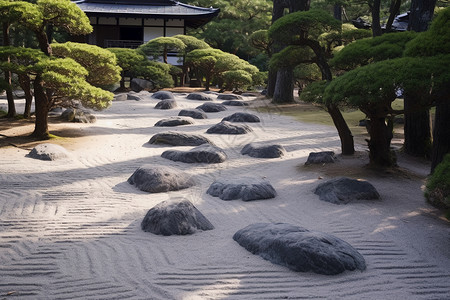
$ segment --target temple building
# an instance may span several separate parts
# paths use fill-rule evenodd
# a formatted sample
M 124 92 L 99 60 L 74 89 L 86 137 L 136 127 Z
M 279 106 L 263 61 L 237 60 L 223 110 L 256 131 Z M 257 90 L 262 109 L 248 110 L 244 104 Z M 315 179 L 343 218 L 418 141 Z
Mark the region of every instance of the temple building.
M 85 13 L 90 18 L 90 23 L 93 27 L 93 32 L 80 41 L 106 48 L 111 47 L 136 48 L 140 45 L 148 41 L 157 37 L 168 37 L 180 34 L 186 34 L 187 28 L 197 28 L 207 23 L 219 13 L 219 9 L 198 7 L 171 0 L 82 0 L 78 1 L 74 1 Z

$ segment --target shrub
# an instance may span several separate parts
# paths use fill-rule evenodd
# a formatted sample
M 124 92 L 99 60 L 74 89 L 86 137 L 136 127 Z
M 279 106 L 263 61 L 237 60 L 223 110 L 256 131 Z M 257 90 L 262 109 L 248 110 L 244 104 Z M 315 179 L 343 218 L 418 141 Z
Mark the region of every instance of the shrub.
M 242 70 L 233 70 L 231 71 L 226 71 L 223 76 L 227 87 L 230 89 L 234 90 L 238 90 L 241 88 L 245 88 L 251 85 L 252 83 L 252 79 L 251 75 L 247 72 Z
M 426 187 L 425 196 L 428 202 L 434 206 L 450 210 L 450 154 L 446 154 L 443 160 L 435 169 L 433 173 L 428 180 Z

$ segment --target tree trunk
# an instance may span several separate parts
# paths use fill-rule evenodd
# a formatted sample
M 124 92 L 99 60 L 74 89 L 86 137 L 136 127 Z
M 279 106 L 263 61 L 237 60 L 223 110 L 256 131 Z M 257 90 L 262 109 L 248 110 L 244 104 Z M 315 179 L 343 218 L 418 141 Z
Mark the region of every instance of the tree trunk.
M 419 102 L 419 99 L 415 99 L 414 95 L 405 94 L 404 99 L 405 118 L 404 129 L 404 152 L 412 156 L 429 157 L 431 148 L 431 135 L 429 110 L 418 107 L 419 106 L 414 104 Z
M 36 116 L 35 127 L 34 131 L 31 135 L 40 139 L 49 139 L 48 122 L 48 117 L 49 105 L 47 96 L 42 85 L 41 79 L 39 74 L 34 81 L 35 101 L 35 112 Z
M 276 84 L 277 76 L 277 71 L 273 70 L 269 70 L 268 78 L 267 93 L 266 97 L 272 98 L 274 94 Z
M 399 10 L 401 5 L 401 0 L 392 0 L 391 3 L 390 8 L 390 12 L 387 23 L 386 24 L 386 32 L 390 32 L 391 31 L 393 22 L 395 18 L 395 16 L 399 14 Z
M 408 30 L 412 30 L 418 32 L 422 32 L 427 30 L 432 18 L 434 13 L 434 9 L 437 1 L 435 0 L 412 0 L 410 10 Z
M 25 94 L 25 101 L 26 99 L 24 113 L 24 118 L 30 118 L 31 116 L 31 109 L 33 97 L 31 90 L 31 85 L 30 78 L 26 75 L 19 75 L 19 83 L 21 87 Z
M 373 117 L 369 116 L 370 122 L 368 128 L 370 139 L 368 142 L 370 163 L 372 166 L 381 167 L 392 167 L 396 165 L 395 158 L 394 154 L 392 154 L 390 149 L 390 145 L 392 134 L 389 130 L 389 128 L 386 124 L 385 118 L 381 117 Z
M 211 76 L 207 75 L 205 76 L 206 80 L 205 85 L 205 90 L 208 91 L 210 90 L 210 81 L 211 77 L 210 79 Z
M 340 21 L 342 21 L 342 6 L 340 4 L 336 4 L 334 5 L 333 14 L 334 18 Z
M 339 109 L 336 105 L 330 104 L 326 106 L 327 111 L 330 115 L 337 130 L 340 138 L 341 144 L 341 150 L 343 155 L 353 155 L 355 151 L 354 150 L 354 143 L 353 136 L 348 126 Z
M 16 112 L 14 98 L 12 88 L 12 73 L 9 71 L 5 71 L 4 74 L 6 85 L 5 91 L 6 91 L 8 107 L 7 117 L 12 118 L 16 116 Z M 10 44 L 9 32 L 10 26 L 8 23 L 4 22 L 3 24 L 2 22 L 3 42 L 3 46 L 9 46 Z M 9 56 L 7 59 L 8 63 L 10 61 Z
M 369 1 L 369 6 L 371 11 L 372 19 L 372 33 L 373 37 L 380 36 L 382 35 L 382 31 L 380 21 L 380 10 L 381 0 L 372 0 L 374 1 Z
M 432 161 L 431 164 L 431 174 L 437 165 L 442 161 L 445 154 L 450 153 L 450 101 L 443 101 L 436 106 L 435 123 L 433 133 Z
M 275 88 L 272 103 L 290 103 L 294 102 L 293 90 L 294 88 L 293 70 L 290 68 L 282 68 L 278 70 L 277 75 Z

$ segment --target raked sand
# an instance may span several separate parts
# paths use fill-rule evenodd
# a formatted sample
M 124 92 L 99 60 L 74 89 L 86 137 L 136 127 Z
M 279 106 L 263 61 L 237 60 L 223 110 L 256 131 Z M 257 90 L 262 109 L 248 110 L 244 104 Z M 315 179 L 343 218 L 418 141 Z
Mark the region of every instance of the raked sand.
M 179 109 L 195 107 L 203 103 L 177 95 L 178 108 L 170 110 L 153 109 L 158 100 L 147 98 L 142 101 L 117 101 L 109 109 L 95 113 L 99 120 L 94 124 L 69 124 L 63 125 L 83 134 L 76 142 L 62 145 L 71 153 L 71 160 L 41 161 L 24 156 L 30 151 L 14 147 L 0 148 L 0 299 L 310 299 L 450 299 L 450 228 L 448 223 L 437 217 L 433 208 L 425 203 L 422 191 L 424 168 L 420 176 L 376 176 L 361 169 L 366 157 L 364 145 L 358 146 L 356 158 L 340 158 L 334 167 L 344 175 L 369 180 L 381 194 L 381 200 L 353 202 L 346 205 L 336 205 L 320 201 L 313 191 L 319 183 L 332 177 L 320 167 L 303 167 L 309 152 L 332 150 L 339 153 L 340 143 L 334 127 L 301 123 L 273 112 L 265 113 L 250 111 L 261 117 L 261 123 L 248 123 L 254 131 L 244 135 L 229 135 L 205 134 L 206 130 L 224 117 L 247 108 L 229 106 L 227 111 L 208 114 L 208 119 L 195 121 L 194 125 L 169 128 L 152 126 L 161 118 L 178 115 Z M 335 235 L 353 245 L 365 258 L 368 269 L 332 276 L 294 272 L 253 255 L 237 244 L 231 237 L 238 230 L 255 222 L 284 222 Z M 160 201 L 187 197 L 211 222 L 216 229 L 185 236 L 159 236 L 140 230 L 140 223 L 148 210 Z M 147 144 L 153 134 L 170 130 L 205 135 L 226 152 L 228 160 L 220 164 L 187 164 L 162 158 L 160 153 L 173 147 Z M 175 192 L 151 194 L 140 191 L 126 182 L 129 176 L 143 164 L 166 165 L 190 173 L 198 183 L 195 187 Z M 233 178 L 238 176 L 248 176 L 268 179 L 279 193 L 275 199 L 246 202 L 240 200 L 224 201 L 206 194 L 208 186 L 217 178 Z M 264 142 L 281 144 L 287 149 L 287 156 L 275 159 L 261 159 L 240 155 L 240 149 L 249 142 Z M 357 172 L 345 171 L 354 161 L 358 161 Z M 176 147 L 181 150 L 192 147 Z

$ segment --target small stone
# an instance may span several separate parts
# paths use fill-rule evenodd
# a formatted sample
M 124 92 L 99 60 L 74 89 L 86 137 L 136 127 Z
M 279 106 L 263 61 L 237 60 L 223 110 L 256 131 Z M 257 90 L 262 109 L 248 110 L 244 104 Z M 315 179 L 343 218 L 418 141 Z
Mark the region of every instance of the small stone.
M 119 93 L 121 94 L 116 94 L 114 97 L 113 101 L 123 101 L 127 100 L 127 94 L 125 93 Z
M 210 112 L 208 113 L 217 112 L 228 110 L 227 109 L 224 105 L 217 103 L 205 103 L 201 105 L 195 108 L 198 109 L 199 109 L 205 112 Z
M 228 100 L 230 101 L 225 101 L 221 103 L 222 105 L 231 106 L 248 106 L 249 104 L 245 102 L 236 100 Z
M 239 95 L 231 94 L 222 94 L 218 95 L 217 99 L 220 100 L 243 100 L 243 97 Z
M 136 94 L 132 93 L 128 93 L 127 96 L 127 100 L 131 100 L 140 101 L 142 100 L 142 98 Z
M 190 100 L 207 101 L 212 101 L 213 99 L 210 95 L 203 93 L 190 93 L 186 98 Z
M 200 135 L 189 134 L 169 131 L 169 132 L 155 134 L 149 141 L 150 144 L 166 144 L 174 146 L 196 146 L 208 143 L 212 145 L 214 144 L 208 139 Z
M 151 98 L 162 100 L 171 99 L 175 99 L 173 93 L 168 91 L 158 91 L 153 94 L 152 94 Z
M 172 109 L 178 106 L 175 100 L 173 99 L 164 99 L 166 100 L 162 100 L 157 103 L 154 108 L 157 109 L 164 109 L 162 110 L 168 109 Z
M 310 152 L 308 158 L 304 165 L 315 164 L 334 163 L 336 159 L 335 154 L 333 151 L 324 151 L 322 152 Z
M 31 158 L 43 160 L 48 161 L 52 161 L 56 160 L 69 158 L 70 155 L 66 149 L 61 146 L 54 144 L 48 143 L 44 143 L 38 145 L 31 150 L 26 156 Z
M 335 178 L 325 182 L 319 184 L 313 193 L 319 195 L 320 200 L 330 202 L 336 204 L 346 204 L 351 201 L 358 200 L 375 200 L 380 198 L 379 194 L 373 185 L 366 181 L 352 179 L 344 177 Z
M 261 179 L 249 178 L 244 178 L 242 177 L 229 180 L 225 179 L 221 179 L 213 182 L 206 193 L 214 197 L 218 197 L 223 200 L 232 200 L 241 199 L 244 201 L 248 201 L 266 199 L 274 198 L 276 195 L 276 191 L 269 182 Z
M 158 204 L 149 210 L 141 223 L 141 227 L 143 231 L 165 236 L 176 235 L 183 235 L 192 234 L 200 230 L 211 230 L 215 228 L 208 219 L 188 200 L 183 199 L 180 201 L 164 201 Z
M 222 119 L 222 121 L 237 122 L 251 122 L 255 123 L 260 122 L 260 121 L 259 117 L 253 114 L 241 112 L 237 112 L 233 114 Z
M 161 127 L 172 127 L 176 126 L 189 125 L 194 124 L 194 122 L 192 118 L 186 117 L 172 117 L 164 119 L 163 119 L 157 122 L 154 126 Z
M 140 190 L 151 193 L 158 193 L 162 192 L 175 191 L 188 188 L 194 185 L 194 182 L 189 174 L 180 171 L 169 167 L 149 165 L 144 165 L 136 170 L 128 179 L 128 183 L 135 186 Z
M 248 125 L 244 124 L 233 124 L 229 122 L 225 121 L 223 121 L 209 128 L 206 132 L 210 134 L 245 134 L 253 131 Z
M 282 146 L 277 144 L 269 145 L 259 145 L 255 143 L 250 143 L 246 145 L 245 145 L 241 151 L 241 154 L 246 155 L 248 155 L 252 157 L 261 158 L 278 158 L 284 156 L 286 152 L 285 148 Z
M 191 117 L 195 119 L 207 119 L 207 116 L 205 112 L 199 109 L 184 109 L 179 112 L 178 116 L 186 116 Z
M 161 157 L 175 161 L 180 161 L 186 163 L 206 163 L 210 164 L 215 163 L 220 163 L 224 162 L 227 158 L 227 156 L 223 150 L 218 147 L 208 144 L 204 144 L 187 151 L 172 150 L 164 151 L 161 156 Z

